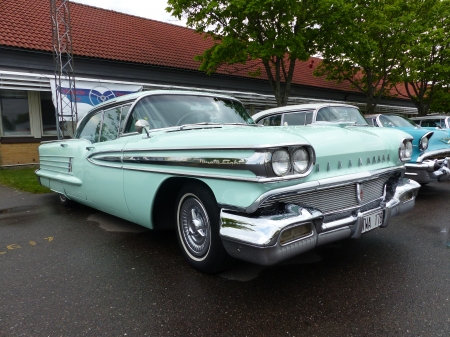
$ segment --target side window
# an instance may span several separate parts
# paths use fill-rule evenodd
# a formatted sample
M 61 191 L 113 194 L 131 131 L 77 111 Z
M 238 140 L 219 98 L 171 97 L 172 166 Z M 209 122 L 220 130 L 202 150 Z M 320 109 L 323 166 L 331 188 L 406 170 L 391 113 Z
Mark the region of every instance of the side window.
M 152 97 L 144 97 L 138 102 L 134 108 L 125 128 L 124 133 L 128 133 L 135 132 L 135 123 L 141 119 L 146 120 L 149 124 L 151 129 L 156 129 L 171 126 L 163 117 L 163 116 L 158 109 L 164 110 L 162 108 L 170 109 L 170 106 L 165 104 L 161 104 L 161 106 L 157 108 L 152 100 Z M 162 112 L 170 115 L 170 112 L 164 111 Z
M 288 113 L 284 114 L 283 124 L 284 126 L 293 125 L 305 125 L 306 119 L 306 113 L 304 112 L 299 112 L 295 113 Z
M 308 112 L 306 113 L 305 124 L 307 125 L 312 123 L 313 121 L 313 112 Z
M 101 124 L 102 110 L 91 117 L 84 125 L 83 129 L 80 133 L 79 139 L 80 138 L 86 139 L 94 143 L 98 142 L 100 133 Z
M 117 107 L 104 111 L 103 124 L 101 129 L 101 133 L 100 142 L 102 142 L 117 139 L 120 122 L 121 108 Z
M 282 115 L 281 114 L 279 115 L 270 116 L 266 118 L 265 118 L 258 122 L 258 124 L 261 124 L 265 126 L 280 126 L 281 124 L 281 119 Z

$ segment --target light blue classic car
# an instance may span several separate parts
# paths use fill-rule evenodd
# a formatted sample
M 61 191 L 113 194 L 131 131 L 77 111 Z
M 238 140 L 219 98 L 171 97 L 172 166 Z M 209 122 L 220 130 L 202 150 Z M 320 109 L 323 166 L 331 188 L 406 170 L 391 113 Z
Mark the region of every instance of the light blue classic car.
M 435 128 L 422 128 L 413 122 L 401 116 L 395 115 L 376 114 L 366 116 L 367 121 L 374 126 L 395 128 L 407 132 L 414 138 L 413 143 L 413 149 L 411 161 L 405 164 L 407 170 L 406 175 L 410 178 L 422 184 L 439 181 L 440 182 L 450 179 L 450 171 L 449 167 L 450 153 L 450 138 L 448 132 L 444 130 Z
M 411 138 L 396 130 L 352 127 L 316 126 L 276 128 L 260 127 L 250 118 L 242 104 L 233 98 L 216 94 L 181 91 L 149 91 L 116 98 L 94 108 L 80 121 L 74 139 L 45 142 L 39 147 L 40 167 L 36 172 L 40 182 L 59 194 L 62 203 L 78 202 L 153 229 L 174 228 L 182 251 L 189 264 L 201 271 L 211 273 L 226 269 L 235 258 L 265 265 L 275 264 L 323 244 L 347 238 L 356 238 L 375 228 L 388 226 L 392 217 L 412 209 L 420 185 L 404 177 L 404 162 L 411 160 Z

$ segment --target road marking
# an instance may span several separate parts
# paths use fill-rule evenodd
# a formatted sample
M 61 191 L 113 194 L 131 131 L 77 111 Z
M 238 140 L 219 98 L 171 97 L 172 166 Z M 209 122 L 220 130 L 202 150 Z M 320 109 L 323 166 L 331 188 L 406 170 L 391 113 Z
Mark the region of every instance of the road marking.
M 7 248 L 7 249 L 11 250 L 18 249 L 22 248 L 18 245 L 16 244 L 10 244 L 12 245 L 8 245 Z
M 53 241 L 53 237 L 48 237 L 43 239 L 48 240 L 48 242 L 49 242 Z

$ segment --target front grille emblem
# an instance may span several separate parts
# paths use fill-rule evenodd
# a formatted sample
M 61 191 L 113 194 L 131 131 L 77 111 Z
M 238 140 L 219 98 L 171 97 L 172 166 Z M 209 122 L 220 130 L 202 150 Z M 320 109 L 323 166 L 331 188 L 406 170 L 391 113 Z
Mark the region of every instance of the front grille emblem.
M 363 189 L 361 184 L 359 183 L 357 183 L 356 186 L 356 194 L 358 202 L 359 203 L 361 204 L 363 200 Z

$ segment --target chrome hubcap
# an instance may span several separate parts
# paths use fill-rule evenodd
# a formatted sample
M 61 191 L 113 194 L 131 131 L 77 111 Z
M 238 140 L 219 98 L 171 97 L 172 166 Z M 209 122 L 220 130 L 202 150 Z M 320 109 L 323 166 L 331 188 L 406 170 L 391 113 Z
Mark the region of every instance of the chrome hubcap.
M 210 228 L 209 219 L 205 210 L 201 202 L 196 198 L 188 195 L 182 202 L 179 213 L 180 234 L 187 252 L 195 258 L 200 259 L 208 253 L 210 245 Z

